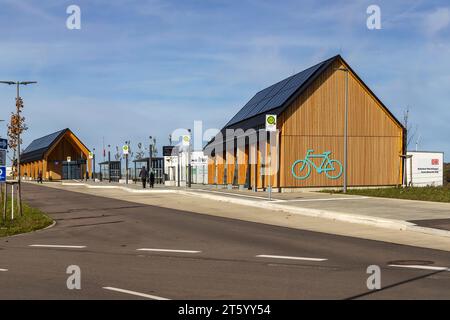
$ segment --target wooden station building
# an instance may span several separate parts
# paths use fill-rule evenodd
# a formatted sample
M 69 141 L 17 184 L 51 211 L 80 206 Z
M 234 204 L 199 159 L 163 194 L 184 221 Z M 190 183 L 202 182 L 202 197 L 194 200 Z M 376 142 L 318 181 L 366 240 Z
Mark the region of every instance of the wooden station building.
M 70 129 L 67 128 L 34 140 L 33 140 L 27 148 L 21 154 L 21 176 L 36 179 L 40 171 L 42 173 L 43 180 L 84 179 L 87 173 L 91 177 L 92 166 L 89 157 L 89 150 L 81 141 Z M 67 160 L 70 156 L 70 161 Z
M 250 128 L 257 132 L 265 129 L 266 115 L 277 115 L 276 127 L 278 131 L 276 138 L 276 146 L 265 147 L 264 143 L 246 138 L 245 146 L 238 147 L 236 142 L 231 149 L 225 145 L 226 138 L 220 139 L 216 137 L 205 146 L 205 151 L 208 156 L 208 184 L 235 186 L 258 189 L 266 188 L 269 184 L 280 191 L 291 188 L 314 187 L 338 187 L 343 185 L 345 121 L 345 112 L 347 104 L 347 186 L 379 186 L 398 185 L 402 183 L 404 163 L 401 156 L 405 154 L 405 128 L 350 67 L 341 56 L 337 55 L 273 85 L 257 93 L 224 127 L 220 132 L 224 135 L 226 129 L 242 129 L 247 133 Z M 262 170 L 261 158 L 269 153 L 271 159 L 276 159 L 277 170 Z M 255 161 L 249 162 L 253 155 Z

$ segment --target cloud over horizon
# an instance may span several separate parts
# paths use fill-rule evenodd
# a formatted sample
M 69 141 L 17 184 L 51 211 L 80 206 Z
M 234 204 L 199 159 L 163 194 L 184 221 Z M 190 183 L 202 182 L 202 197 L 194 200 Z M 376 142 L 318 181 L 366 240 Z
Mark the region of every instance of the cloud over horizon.
M 220 128 L 259 90 L 339 52 L 362 78 L 400 120 L 406 107 L 410 106 L 412 122 L 421 137 L 419 149 L 443 151 L 450 162 L 450 89 L 450 5 L 444 1 L 378 1 L 382 14 L 382 30 L 366 29 L 366 8 L 373 3 L 369 1 L 282 1 L 259 1 L 255 0 L 231 1 L 166 0 L 76 1 L 82 11 L 82 30 L 68 30 L 65 26 L 66 8 L 75 1 L 45 0 L 41 1 L 19 0 L 0 0 L 0 79 L 38 80 L 38 85 L 24 88 L 25 114 L 30 128 L 23 137 L 25 146 L 35 138 L 66 127 L 73 129 L 88 146 L 101 150 L 104 136 L 106 144 L 120 145 L 126 140 L 146 143 L 149 135 L 156 136 L 160 146 L 168 143 L 168 135 L 176 128 L 193 126 L 193 120 L 203 120 L 205 128 Z M 2 85 L 0 92 L 4 118 L 13 110 L 15 90 Z M 3 124 L 3 136 L 7 132 Z

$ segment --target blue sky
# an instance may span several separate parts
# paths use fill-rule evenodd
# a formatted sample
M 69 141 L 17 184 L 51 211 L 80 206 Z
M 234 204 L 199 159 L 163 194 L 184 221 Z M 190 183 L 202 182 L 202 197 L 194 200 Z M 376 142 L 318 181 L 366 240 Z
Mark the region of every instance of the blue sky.
M 359 1 L 177 0 L 91 0 L 87 1 L 39 0 L 0 0 L 0 75 L 2 79 L 37 80 L 40 84 L 24 88 L 22 92 L 26 107 L 25 112 L 29 129 L 24 136 L 24 145 L 40 136 L 69 126 L 90 148 L 101 150 L 103 136 L 106 144 L 121 146 L 125 140 L 147 143 L 149 135 L 156 136 L 159 145 L 168 144 L 168 135 L 173 129 L 192 127 L 194 120 L 202 120 L 204 128 L 220 128 L 259 90 L 339 52 L 399 120 L 408 105 L 411 113 L 410 121 L 420 137 L 419 149 L 446 152 L 446 160 L 450 161 L 450 6 L 448 1 Z M 0 97 L 3 119 L 8 119 L 14 105 L 14 88 L 0 85 Z M 66 29 L 66 9 L 71 3 L 81 7 L 81 30 Z M 381 8 L 382 30 L 367 30 L 367 6 L 375 4 Z M 1 135 L 6 135 L 5 123 L 1 123 Z

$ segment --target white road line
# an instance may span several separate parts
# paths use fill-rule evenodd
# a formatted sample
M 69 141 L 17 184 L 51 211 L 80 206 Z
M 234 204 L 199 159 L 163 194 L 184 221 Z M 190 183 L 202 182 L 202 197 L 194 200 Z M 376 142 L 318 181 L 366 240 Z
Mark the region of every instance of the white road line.
M 86 246 L 82 246 L 66 245 L 46 245 L 38 244 L 34 244 L 32 245 L 28 245 L 31 247 L 35 247 L 52 248 L 62 248 L 79 249 L 86 248 Z
M 143 251 L 160 252 L 165 252 L 182 253 L 201 253 L 201 251 L 187 250 L 168 249 L 164 249 L 146 248 L 139 248 L 141 249 L 137 249 L 137 251 Z
M 219 191 L 209 190 L 197 189 L 193 189 L 191 190 L 196 192 L 198 191 L 206 193 L 214 193 L 223 195 L 228 196 L 233 196 L 247 198 L 254 198 L 259 199 L 266 200 L 269 198 L 261 196 L 256 196 L 244 194 L 235 193 Z
M 133 291 L 118 288 L 110 287 L 103 287 L 103 289 L 108 290 L 119 292 L 132 295 L 138 296 L 150 299 L 157 300 L 171 300 L 169 299 L 153 295 L 150 295 Z
M 450 273 L 450 268 L 445 267 L 433 266 L 414 265 L 388 265 L 391 267 L 405 268 L 414 269 L 428 270 L 437 271 L 449 271 Z
M 297 260 L 312 261 L 325 261 L 329 259 L 319 258 L 300 257 L 288 256 L 270 255 L 258 255 L 255 257 L 262 258 L 266 258 L 285 259 Z
M 7 269 L 0 269 L 0 272 L 7 272 L 9 270 Z
M 356 200 L 367 199 L 371 197 L 366 197 L 362 196 L 360 197 L 351 197 L 333 198 L 322 198 L 304 199 L 296 199 L 288 200 L 280 199 L 276 201 L 280 202 L 307 202 L 326 201 L 347 200 Z

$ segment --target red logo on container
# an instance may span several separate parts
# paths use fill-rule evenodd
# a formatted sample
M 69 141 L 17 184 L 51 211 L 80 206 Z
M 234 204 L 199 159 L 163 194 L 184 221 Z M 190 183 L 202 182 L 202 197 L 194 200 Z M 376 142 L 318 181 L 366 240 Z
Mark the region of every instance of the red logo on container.
M 432 159 L 432 165 L 439 165 L 439 159 Z

